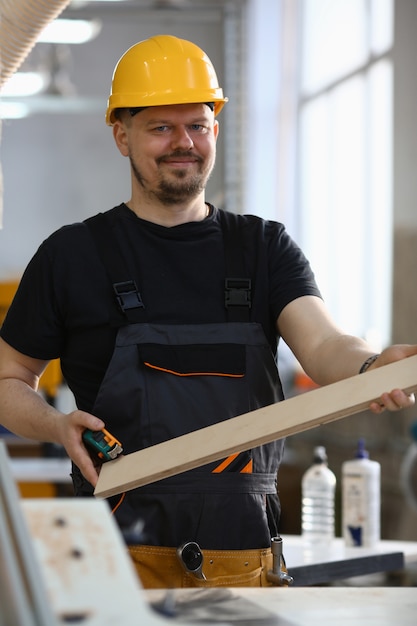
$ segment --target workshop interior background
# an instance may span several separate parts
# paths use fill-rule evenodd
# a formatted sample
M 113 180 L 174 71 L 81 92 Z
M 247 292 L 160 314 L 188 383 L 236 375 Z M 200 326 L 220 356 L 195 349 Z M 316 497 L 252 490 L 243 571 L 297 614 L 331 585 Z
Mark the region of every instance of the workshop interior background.
M 210 55 L 229 101 L 221 114 L 217 166 L 209 184 L 207 197 L 212 203 L 237 213 L 252 213 L 282 222 L 309 256 L 330 311 L 345 331 L 369 338 L 377 350 L 390 343 L 417 343 L 415 271 L 417 266 L 417 152 L 416 129 L 417 75 L 417 2 L 413 0 L 147 0 L 101 1 L 73 0 L 60 17 L 96 20 L 97 32 L 92 41 L 77 45 L 37 43 L 21 68 L 42 73 L 44 89 L 35 95 L 16 97 L 4 94 L 0 102 L 2 122 L 1 161 L 3 180 L 3 227 L 0 233 L 0 324 L 15 284 L 40 242 L 56 228 L 108 209 L 126 199 L 130 186 L 128 166 L 114 146 L 111 130 L 105 126 L 104 115 L 113 67 L 127 47 L 154 34 L 167 33 L 192 40 Z M 364 437 L 372 458 L 382 465 L 382 538 L 417 540 L 417 510 L 406 500 L 400 482 L 401 465 L 411 442 L 410 427 L 416 419 L 417 408 L 397 414 L 374 416 L 367 412 L 289 438 L 279 480 L 283 508 L 282 533 L 300 533 L 300 487 L 302 474 L 311 462 L 314 445 L 326 445 L 330 466 L 340 480 L 341 462 L 352 458 L 358 437 Z M 302 393 L 311 386 L 284 345 L 280 357 L 287 394 Z M 36 444 L 23 445 L 7 438 L 11 454 L 44 455 L 45 448 Z M 65 387 L 55 378 L 44 390 L 56 403 L 70 402 Z

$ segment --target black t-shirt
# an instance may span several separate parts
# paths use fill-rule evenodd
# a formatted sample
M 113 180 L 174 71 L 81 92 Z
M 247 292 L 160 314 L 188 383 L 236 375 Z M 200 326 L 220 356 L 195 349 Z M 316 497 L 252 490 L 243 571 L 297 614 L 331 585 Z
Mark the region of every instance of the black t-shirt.
M 49 359 L 60 358 L 64 376 L 81 409 L 91 411 L 99 387 L 112 354 L 117 327 L 114 323 L 114 297 L 112 285 L 102 264 L 86 223 L 77 223 L 59 229 L 43 242 L 26 269 L 16 295 L 1 329 L 2 338 L 17 350 L 34 358 Z M 168 228 L 140 219 L 122 203 L 110 212 L 110 221 L 118 239 L 128 253 L 146 312 L 147 321 L 151 323 L 184 324 L 223 322 L 227 320 L 224 299 L 225 260 L 219 210 L 212 207 L 210 216 L 203 221 L 188 223 Z M 245 265 L 252 279 L 252 297 L 251 320 L 262 325 L 274 354 L 277 346 L 276 320 L 285 306 L 293 300 L 304 295 L 320 295 L 309 265 L 302 252 L 289 236 L 282 224 L 247 215 L 238 217 L 242 225 Z

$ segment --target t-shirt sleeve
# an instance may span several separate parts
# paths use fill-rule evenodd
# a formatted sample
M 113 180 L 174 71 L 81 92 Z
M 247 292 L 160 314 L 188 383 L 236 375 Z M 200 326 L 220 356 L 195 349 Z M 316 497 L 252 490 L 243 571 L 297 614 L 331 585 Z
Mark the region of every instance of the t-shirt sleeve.
M 270 271 L 270 305 L 273 316 L 276 320 L 284 308 L 292 301 L 302 296 L 313 295 L 321 298 L 321 294 L 316 282 L 315 277 L 309 262 L 301 249 L 290 236 L 282 224 L 269 222 L 267 227 L 269 231 L 268 242 L 268 260 Z
M 11 346 L 22 353 L 32 357 L 47 360 L 58 358 L 60 354 L 62 345 L 62 334 L 60 326 L 60 318 L 56 303 L 54 283 L 53 264 L 48 254 L 47 247 L 44 242 L 30 261 L 21 279 L 18 289 L 9 309 L 0 331 L 1 337 Z

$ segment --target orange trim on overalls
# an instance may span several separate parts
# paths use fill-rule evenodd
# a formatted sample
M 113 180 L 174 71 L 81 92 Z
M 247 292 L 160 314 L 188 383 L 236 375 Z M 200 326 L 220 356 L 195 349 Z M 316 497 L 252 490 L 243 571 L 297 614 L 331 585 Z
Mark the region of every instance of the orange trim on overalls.
M 240 453 L 234 453 L 222 461 L 216 468 L 212 470 L 212 473 L 220 473 L 226 470 L 233 461 L 238 457 Z M 248 463 L 238 472 L 241 473 L 253 473 L 253 462 L 251 458 Z
M 253 461 L 252 458 L 244 468 L 240 470 L 240 473 L 253 473 Z
M 216 468 L 212 470 L 212 473 L 221 473 L 238 457 L 239 453 L 235 453 L 226 458 L 226 459 L 219 464 Z
M 198 372 L 184 373 L 178 372 L 168 369 L 162 367 L 156 366 L 148 362 L 143 363 L 148 367 L 156 370 L 161 371 L 182 377 L 195 376 L 220 376 L 237 378 L 245 376 L 243 374 L 231 374 L 227 373 L 207 372 Z

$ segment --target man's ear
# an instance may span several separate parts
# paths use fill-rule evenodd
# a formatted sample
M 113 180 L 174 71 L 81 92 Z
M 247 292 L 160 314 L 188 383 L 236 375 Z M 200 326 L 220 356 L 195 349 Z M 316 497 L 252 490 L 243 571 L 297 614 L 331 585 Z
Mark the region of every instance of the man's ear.
M 113 126 L 113 136 L 116 144 L 122 156 L 128 156 L 129 152 L 128 147 L 128 141 L 126 127 L 124 123 L 120 120 L 116 120 Z
M 213 128 L 215 140 L 217 141 L 218 136 L 219 132 L 219 123 L 217 119 L 216 121 L 215 119 Z

